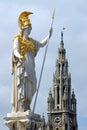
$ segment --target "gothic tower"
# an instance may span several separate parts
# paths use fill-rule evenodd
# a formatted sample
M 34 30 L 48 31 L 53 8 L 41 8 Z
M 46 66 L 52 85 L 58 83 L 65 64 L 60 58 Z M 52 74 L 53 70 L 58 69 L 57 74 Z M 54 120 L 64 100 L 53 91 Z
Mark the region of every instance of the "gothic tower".
M 78 130 L 77 119 L 76 104 L 76 100 L 74 91 L 75 90 L 71 91 L 71 76 L 69 72 L 68 71 L 68 60 L 66 58 L 66 51 L 64 47 L 63 36 L 63 32 L 61 32 L 61 39 L 60 46 L 58 50 L 58 58 L 56 60 L 56 70 L 53 76 L 53 87 L 52 91 L 50 90 L 47 100 L 48 109 L 47 116 L 48 114 L 47 130 Z

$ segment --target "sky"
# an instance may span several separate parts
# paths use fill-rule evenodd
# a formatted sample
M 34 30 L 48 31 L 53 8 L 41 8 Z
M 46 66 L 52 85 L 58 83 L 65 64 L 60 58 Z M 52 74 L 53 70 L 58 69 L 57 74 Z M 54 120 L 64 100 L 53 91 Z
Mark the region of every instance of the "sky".
M 87 0 L 53 0 L 43 0 L 45 1 L 37 0 L 0 0 L 0 61 L 1 59 L 0 66 L 0 130 L 8 130 L 7 126 L 4 125 L 4 119 L 2 118 L 6 117 L 7 113 L 11 113 L 11 93 L 12 85 L 11 64 L 11 58 L 13 42 L 13 38 L 19 33 L 18 21 L 18 17 L 21 12 L 26 10 L 29 11 L 33 12 L 34 14 L 30 16 L 31 21 L 32 25 L 32 29 L 31 36 L 35 39 L 39 41 L 40 41 L 45 38 L 44 37 L 48 35 L 51 23 L 51 18 L 54 7 L 55 9 L 55 17 L 53 25 L 53 32 L 52 36 L 50 40 L 44 68 L 41 83 L 35 111 L 36 112 L 42 115 L 44 113 L 46 118 L 47 106 L 47 98 L 49 91 L 52 86 L 53 80 L 53 74 L 55 71 L 56 58 L 58 57 L 58 48 L 60 44 L 62 27 L 65 27 L 64 34 L 64 45 L 66 49 L 66 56 L 68 60 L 69 64 L 69 72 L 71 73 L 72 81 L 72 88 L 74 88 L 77 100 L 77 114 L 78 126 L 78 130 L 87 130 L 87 81 L 87 47 Z M 37 82 L 39 79 L 40 71 L 44 54 L 45 48 L 44 48 L 39 51 L 39 52 L 35 60 L 36 64 L 36 66 Z M 34 98 L 31 105 L 31 109 L 33 106 Z

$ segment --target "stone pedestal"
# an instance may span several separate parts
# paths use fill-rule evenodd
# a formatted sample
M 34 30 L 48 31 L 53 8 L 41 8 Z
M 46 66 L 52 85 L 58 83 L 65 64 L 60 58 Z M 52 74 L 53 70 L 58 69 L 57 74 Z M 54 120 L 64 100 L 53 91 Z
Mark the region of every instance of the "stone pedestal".
M 13 113 L 9 113 L 8 112 L 7 117 L 3 118 L 6 120 L 5 123 L 9 128 L 11 130 L 37 130 L 42 126 L 43 122 L 43 120 L 42 120 L 40 115 L 32 113 L 33 112 L 27 112 L 29 111 L 25 112 L 21 112 Z

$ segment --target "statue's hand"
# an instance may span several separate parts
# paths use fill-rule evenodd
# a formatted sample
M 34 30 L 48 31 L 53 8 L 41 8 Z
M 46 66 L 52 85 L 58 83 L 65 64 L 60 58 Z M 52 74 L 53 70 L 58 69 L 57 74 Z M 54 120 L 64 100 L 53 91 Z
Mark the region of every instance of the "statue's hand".
M 24 61 L 26 59 L 24 55 L 23 57 L 21 54 L 20 59 L 22 61 Z
M 49 31 L 49 38 L 51 38 L 53 32 L 53 28 L 51 27 Z

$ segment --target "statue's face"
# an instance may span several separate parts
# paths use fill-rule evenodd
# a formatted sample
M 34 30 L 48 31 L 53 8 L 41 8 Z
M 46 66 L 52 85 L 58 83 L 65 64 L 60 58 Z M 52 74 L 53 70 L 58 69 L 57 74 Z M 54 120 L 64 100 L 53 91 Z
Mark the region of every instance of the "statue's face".
M 32 28 L 31 26 L 27 26 L 29 27 L 25 28 L 23 33 L 27 36 L 30 35 Z

